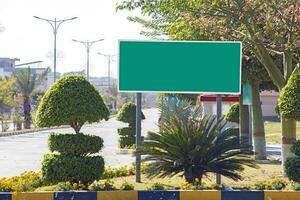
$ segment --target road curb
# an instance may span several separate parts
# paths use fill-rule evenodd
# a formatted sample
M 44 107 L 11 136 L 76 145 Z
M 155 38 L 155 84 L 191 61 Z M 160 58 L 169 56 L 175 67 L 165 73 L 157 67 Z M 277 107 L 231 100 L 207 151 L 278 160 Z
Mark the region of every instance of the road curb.
M 47 128 L 43 128 L 27 129 L 17 131 L 3 132 L 0 133 L 0 137 L 6 137 L 10 136 L 19 135 L 23 134 L 36 132 L 48 130 L 52 130 L 62 128 L 70 128 L 70 126 L 66 125 L 65 126 L 53 127 Z

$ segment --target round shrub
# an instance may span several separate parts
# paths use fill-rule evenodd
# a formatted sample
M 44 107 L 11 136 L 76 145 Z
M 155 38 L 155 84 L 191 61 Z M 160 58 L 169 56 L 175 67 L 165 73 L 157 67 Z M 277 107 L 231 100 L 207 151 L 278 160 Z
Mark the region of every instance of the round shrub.
M 79 134 L 51 134 L 48 140 L 48 145 L 51 152 L 57 151 L 61 153 L 61 154 L 72 155 L 85 155 L 90 154 L 97 153 L 102 149 L 103 145 L 103 140 L 101 137 L 93 135 L 85 135 L 81 133 Z
M 79 181 L 85 184 L 90 183 L 96 180 L 100 179 L 101 175 L 104 170 L 104 159 L 100 156 L 68 156 L 52 154 L 46 154 L 42 162 L 42 173 L 43 181 L 47 183 L 54 184 L 60 182 L 64 182 L 69 181 L 73 183 Z
M 225 115 L 225 120 L 231 122 L 239 123 L 239 103 L 236 103 L 232 105 L 231 106 L 226 116 Z
M 134 103 L 130 102 L 124 104 L 123 105 L 119 111 L 116 117 L 117 120 L 120 121 L 127 123 L 129 123 L 129 126 L 135 127 L 136 119 L 136 105 Z M 142 111 L 142 113 L 142 119 L 146 119 Z
M 52 85 L 50 89 L 46 92 L 41 101 L 39 105 L 37 110 L 36 121 L 37 126 L 42 127 L 47 127 L 65 125 L 70 125 L 74 129 L 76 133 L 79 133 L 81 128 L 86 121 L 90 123 L 99 121 L 103 119 L 108 119 L 109 115 L 109 111 L 105 105 L 99 93 L 94 86 L 89 83 L 83 76 L 73 75 L 69 76 L 65 76 L 61 78 Z
M 289 157 L 291 158 L 287 158 L 284 165 L 286 172 L 286 174 L 290 180 L 292 180 L 296 182 L 300 182 L 300 157 Z
M 300 140 L 297 140 L 293 145 L 291 148 L 291 152 L 295 154 L 296 156 L 300 156 Z
M 294 119 L 298 121 L 300 120 L 300 71 L 299 71 L 292 74 L 287 83 L 280 93 L 280 95 L 277 108 L 282 117 L 287 118 Z

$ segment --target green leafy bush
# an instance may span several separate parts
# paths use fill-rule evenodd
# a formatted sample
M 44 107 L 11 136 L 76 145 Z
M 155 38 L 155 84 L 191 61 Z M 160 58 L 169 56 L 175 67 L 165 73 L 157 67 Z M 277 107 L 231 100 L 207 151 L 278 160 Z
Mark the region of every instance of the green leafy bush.
M 52 134 L 49 136 L 48 143 L 49 148 L 51 152 L 57 151 L 65 155 L 85 155 L 89 154 L 98 153 L 103 147 L 103 139 L 100 137 L 93 135 L 85 135 L 81 133 L 79 134 Z
M 90 191 L 109 191 L 116 190 L 118 189 L 114 186 L 114 182 L 112 180 L 108 179 L 103 182 L 104 183 L 97 181 L 99 182 L 95 181 L 88 187 Z
M 293 145 L 291 148 L 291 152 L 295 154 L 296 156 L 300 156 L 300 140 L 297 140 Z
M 133 127 L 125 127 L 121 128 L 118 128 L 117 130 L 119 135 L 122 136 L 126 137 L 129 136 L 135 137 L 135 128 Z
M 136 119 L 136 106 L 133 102 L 129 102 L 124 104 L 123 105 L 119 111 L 116 117 L 117 120 L 120 121 L 127 123 L 129 123 L 129 126 L 134 127 L 135 127 Z M 145 119 L 145 117 L 143 113 L 141 113 L 142 117 L 142 119 Z
M 239 103 L 234 103 L 236 104 L 232 104 L 228 112 L 225 117 L 225 120 L 231 122 L 239 123 Z
M 277 108 L 282 117 L 287 118 L 294 119 L 298 121 L 300 120 L 300 71 L 297 71 L 291 75 L 285 87 L 281 90 L 278 102 L 278 104 Z
M 104 170 L 104 159 L 100 156 L 71 156 L 51 154 L 46 154 L 42 162 L 42 174 L 43 180 L 47 183 L 55 184 L 54 183 L 70 181 L 72 183 L 77 182 L 81 182 L 85 184 L 100 179 L 101 175 Z
M 46 92 L 41 101 L 39 105 L 37 110 L 36 121 L 37 126 L 42 127 L 47 127 L 65 125 L 70 125 L 74 129 L 76 133 L 79 133 L 81 128 L 86 121 L 90 123 L 99 121 L 103 119 L 108 119 L 109 115 L 109 111 L 105 105 L 98 91 L 82 76 L 74 75 L 70 76 L 65 76 L 61 78 L 52 85 L 50 89 Z
M 130 102 L 129 103 L 125 103 L 121 108 L 117 115 L 116 119 L 123 122 L 128 123 L 129 123 L 129 127 L 125 127 L 121 128 L 118 129 L 118 133 L 120 136 L 119 140 L 119 144 L 120 148 L 129 148 L 135 144 L 136 138 L 135 136 L 136 132 L 135 126 L 136 120 L 136 106 L 134 103 Z M 142 114 L 142 119 L 145 119 L 145 117 L 143 113 Z
M 135 169 L 131 167 L 127 169 L 127 167 L 125 166 L 123 166 L 119 168 L 115 168 L 111 167 L 105 168 L 105 169 L 102 175 L 101 174 L 101 179 L 109 179 L 118 177 L 122 177 L 132 175 L 134 174 L 134 171 Z
M 127 182 L 123 183 L 120 187 L 120 190 L 124 190 L 129 191 L 130 190 L 134 190 L 134 185 Z
M 298 157 L 291 157 L 287 158 L 284 165 L 286 172 L 287 177 L 291 180 L 292 180 L 296 182 L 300 182 L 300 157 L 296 156 Z
M 161 125 L 159 132 L 148 132 L 148 136 L 143 143 L 142 149 L 143 161 L 151 163 L 147 171 L 148 177 L 163 177 L 174 176 L 178 174 L 184 175 L 186 182 L 193 183 L 197 179 L 201 180 L 204 175 L 210 172 L 218 173 L 234 180 L 240 180 L 244 166 L 256 167 L 256 164 L 243 151 L 239 142 L 239 137 L 236 133 L 226 132 L 219 133 L 226 126 L 226 121 L 222 120 L 218 120 L 214 117 L 207 117 L 201 118 L 201 112 L 196 112 L 198 113 L 183 121 L 176 116 L 167 122 Z M 199 106 L 197 109 L 201 109 Z
M 279 178 L 276 178 L 269 180 L 258 183 L 255 185 L 255 189 L 260 190 L 281 190 L 285 189 L 288 184 L 288 183 L 285 179 Z
M 1 178 L 0 181 L 0 192 L 25 192 L 32 191 L 36 188 L 42 186 L 43 183 L 41 177 L 40 173 L 38 173 L 30 171 L 25 171 L 18 176 L 14 176 L 10 178 Z

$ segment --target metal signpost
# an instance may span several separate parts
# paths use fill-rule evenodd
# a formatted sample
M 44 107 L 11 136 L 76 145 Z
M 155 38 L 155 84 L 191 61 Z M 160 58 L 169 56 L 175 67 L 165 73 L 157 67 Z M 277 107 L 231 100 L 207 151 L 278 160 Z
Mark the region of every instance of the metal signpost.
M 124 41 L 119 41 L 119 81 L 118 88 L 120 92 L 127 92 L 136 93 L 136 182 L 141 182 L 141 98 L 143 92 L 178 93 L 203 93 L 218 94 L 217 99 L 217 117 L 220 118 L 222 114 L 221 108 L 222 105 L 221 94 L 240 94 L 241 90 L 241 52 L 242 46 L 241 42 L 207 41 Z M 217 174 L 217 183 L 221 183 L 221 177 Z
M 216 97 L 216 114 L 218 121 L 222 116 L 222 97 L 219 93 Z M 216 174 L 216 182 L 217 184 L 221 184 L 221 176 L 220 174 Z

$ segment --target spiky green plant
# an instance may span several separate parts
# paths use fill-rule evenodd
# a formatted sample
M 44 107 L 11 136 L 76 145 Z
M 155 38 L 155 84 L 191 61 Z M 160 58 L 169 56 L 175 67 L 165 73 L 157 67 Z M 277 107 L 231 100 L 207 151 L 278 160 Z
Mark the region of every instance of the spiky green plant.
M 171 177 L 178 174 L 182 174 L 187 182 L 192 183 L 197 179 L 201 180 L 208 172 L 217 173 L 234 180 L 238 180 L 242 178 L 240 172 L 244 170 L 244 166 L 256 167 L 253 161 L 246 155 L 242 151 L 238 136 L 235 132 L 225 131 L 221 132 L 227 122 L 222 119 L 217 121 L 216 117 L 205 117 L 201 119 L 196 113 L 185 121 L 175 116 L 164 122 L 161 126 L 159 132 L 149 132 L 143 144 L 142 155 L 145 155 L 143 161 L 150 162 L 149 170 L 147 170 L 148 177 Z

